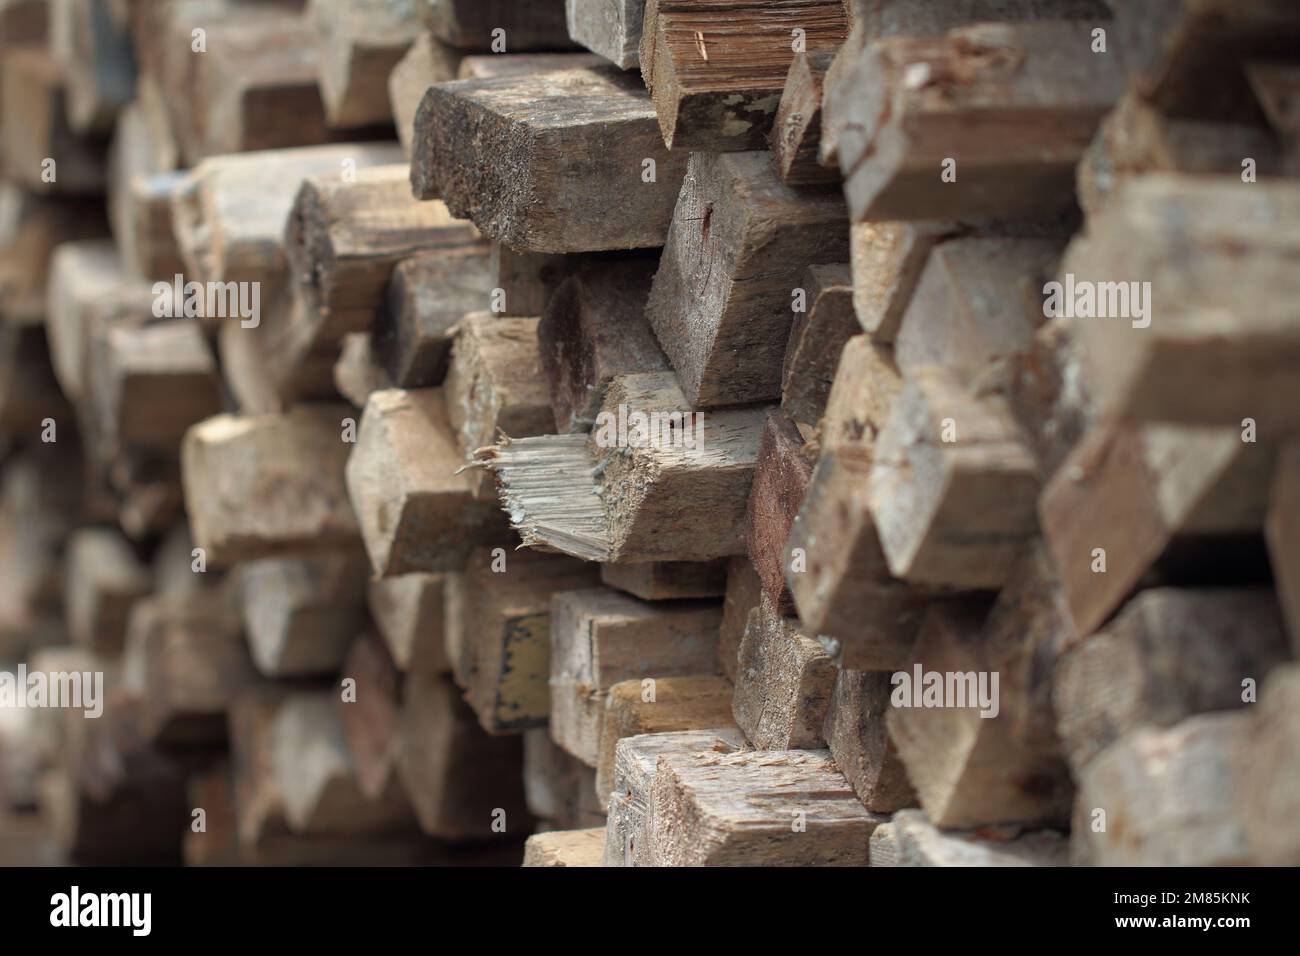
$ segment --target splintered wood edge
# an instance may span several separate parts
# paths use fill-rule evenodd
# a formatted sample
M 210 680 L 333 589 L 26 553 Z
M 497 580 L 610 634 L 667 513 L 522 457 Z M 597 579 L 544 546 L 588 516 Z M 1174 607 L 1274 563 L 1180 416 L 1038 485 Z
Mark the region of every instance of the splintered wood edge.
M 490 470 L 497 477 L 498 493 L 513 528 L 519 532 L 525 546 L 545 545 L 587 561 L 603 562 L 610 559 L 611 540 L 603 503 L 596 490 L 595 465 L 588 452 L 588 435 L 550 435 L 514 440 L 506 438 L 494 446 L 474 450 L 471 466 Z

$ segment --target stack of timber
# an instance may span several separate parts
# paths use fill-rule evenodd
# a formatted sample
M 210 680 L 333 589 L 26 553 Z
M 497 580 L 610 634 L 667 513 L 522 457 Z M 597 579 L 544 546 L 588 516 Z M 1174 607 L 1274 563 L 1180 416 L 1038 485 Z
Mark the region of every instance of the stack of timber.
M 0 0 L 0 862 L 601 866 L 1300 865 L 1300 313 L 1299 12 L 1270 0 L 754 0 Z

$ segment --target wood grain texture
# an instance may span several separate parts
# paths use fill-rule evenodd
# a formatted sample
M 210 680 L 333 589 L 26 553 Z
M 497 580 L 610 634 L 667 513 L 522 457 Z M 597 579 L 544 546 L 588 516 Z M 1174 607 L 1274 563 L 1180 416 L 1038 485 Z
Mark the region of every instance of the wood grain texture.
M 401 150 L 390 144 L 341 144 L 216 157 L 199 162 L 172 195 L 174 227 L 186 268 L 186 278 L 201 281 L 259 281 L 273 287 L 281 278 L 286 267 L 283 243 L 286 224 L 299 188 L 306 177 L 334 174 L 340 178 L 349 161 L 357 168 L 401 162 Z M 270 299 L 269 289 L 263 298 Z
M 589 766 L 597 767 L 607 694 L 613 685 L 623 681 L 709 674 L 713 671 L 721 609 L 716 603 L 692 601 L 666 604 L 639 601 L 609 588 L 558 592 L 551 600 L 551 734 L 556 743 Z
M 523 438 L 551 433 L 554 421 L 540 351 L 537 318 L 507 318 L 477 311 L 464 317 L 457 326 L 444 392 L 448 422 L 456 437 L 462 463 L 471 462 L 476 450 L 493 445 L 500 437 Z M 476 500 L 495 502 L 496 490 L 489 472 L 475 468 L 464 475 Z
M 778 408 L 768 413 L 760 442 L 758 458 L 747 507 L 745 540 L 748 555 L 762 581 L 764 594 L 768 602 L 782 615 L 794 614 L 794 605 L 786 583 L 785 551 L 790 532 L 802 503 L 812 476 L 815 453 L 805 443 L 793 419 Z
M 372 393 L 359 424 L 357 441 L 346 464 L 347 490 L 376 576 L 453 570 L 462 565 L 470 549 L 480 543 L 507 542 L 503 518 L 492 508 L 475 502 L 468 477 L 456 473 L 461 457 L 440 389 L 391 390 Z
M 523 867 L 597 867 L 602 865 L 605 839 L 605 828 L 597 827 L 583 830 L 557 831 L 535 834 L 529 837 L 525 845 Z
M 639 64 L 639 53 L 646 0 L 565 0 L 566 22 L 569 38 L 625 70 L 635 69 Z
M 301 315 L 306 319 L 312 344 L 337 343 L 343 334 L 370 330 L 380 313 L 394 268 L 400 261 L 418 253 L 469 246 L 474 240 L 470 224 L 453 220 L 441 202 L 418 202 L 409 195 L 407 164 L 400 163 L 359 170 L 341 180 L 335 175 L 305 178 L 294 201 L 285 232 L 285 252 L 292 282 L 304 305 Z
M 459 52 L 436 39 L 428 32 L 421 32 L 388 74 L 386 103 L 391 106 L 391 115 L 400 143 L 409 161 L 413 147 L 415 114 L 426 91 L 432 85 L 456 79 L 462 57 Z
M 616 374 L 667 371 L 668 364 L 645 317 L 645 306 L 656 265 L 656 259 L 639 257 L 623 260 L 595 262 L 561 282 L 547 301 L 538 330 L 540 357 L 549 388 L 556 429 L 560 433 L 589 430 L 603 404 L 606 387 Z
M 652 809 L 652 786 L 659 755 L 686 752 L 727 753 L 747 749 L 743 736 L 734 726 L 700 731 L 646 734 L 623 738 L 615 748 L 613 789 L 609 795 L 609 809 L 603 865 L 616 867 L 655 866 Z
M 766 153 L 749 152 L 733 154 L 693 153 L 646 310 L 652 326 L 676 372 L 683 391 L 693 407 L 702 408 L 779 398 L 784 349 L 793 318 L 793 294 L 807 266 L 847 261 L 848 239 L 843 202 L 836 191 L 796 189 L 781 183 Z
M 916 805 L 917 797 L 886 727 L 891 686 L 888 672 L 839 669 L 827 709 L 822 733 L 832 757 L 862 803 L 868 810 L 879 813 L 891 813 L 902 808 Z
M 732 717 L 750 742 L 760 750 L 810 749 L 824 746 L 823 725 L 836 679 L 836 671 L 826 650 L 797 626 L 797 622 L 781 617 L 766 599 L 751 611 L 739 649 Z
M 653 848 L 658 866 L 732 866 L 777 865 L 865 866 L 871 832 L 885 818 L 865 811 L 825 750 L 721 754 L 692 752 L 661 755 L 652 786 Z
M 794 313 L 782 369 L 782 408 L 798 422 L 814 426 L 821 420 L 844 346 L 850 338 L 862 331 L 853 308 L 853 278 L 848 264 L 809 266 L 801 286 L 807 293 L 806 309 Z
M 835 92 L 828 91 L 823 122 L 832 127 L 852 220 L 966 218 L 1030 215 L 1068 205 L 1073 200 L 1073 170 L 1101 120 L 1123 91 L 1123 75 L 1107 58 L 1090 52 L 1092 22 L 1044 21 L 971 25 L 933 36 L 898 35 L 879 39 L 835 76 Z M 943 162 L 955 160 L 955 181 L 942 180 Z M 1044 107 L 1052 111 L 1052 123 L 1042 122 Z
M 792 59 L 800 46 L 810 52 L 834 51 L 848 34 L 847 12 L 841 0 L 784 0 L 748 4 L 727 0 L 646 0 L 640 55 L 641 74 L 654 99 L 665 143 L 674 148 L 715 151 L 753 150 L 764 146 Z
M 1036 463 L 1006 402 L 997 395 L 976 397 L 947 367 L 933 365 L 913 368 L 893 406 L 877 444 L 870 480 L 870 507 L 891 572 L 903 580 L 929 586 L 977 589 L 1001 586 L 1018 551 L 1037 531 L 1035 508 L 1039 485 Z
M 411 180 L 417 198 L 443 198 L 455 216 L 470 219 L 487 237 L 523 251 L 557 253 L 663 246 L 687 156 L 668 152 L 660 142 L 649 97 L 639 83 L 611 67 L 439 84 L 430 88 L 417 114 Z M 653 181 L 643 176 L 644 160 L 653 160 Z
M 617 745 L 622 739 L 642 735 L 730 727 L 732 707 L 732 688 L 728 679 L 713 675 L 656 678 L 652 690 L 636 679 L 615 683 L 609 690 L 601 729 L 595 788 L 601 808 L 607 808 L 614 788 Z
M 834 56 L 832 51 L 796 53 L 790 65 L 769 137 L 769 145 L 783 181 L 789 185 L 810 185 L 839 182 L 839 168 L 823 166 L 819 160 L 823 85 Z

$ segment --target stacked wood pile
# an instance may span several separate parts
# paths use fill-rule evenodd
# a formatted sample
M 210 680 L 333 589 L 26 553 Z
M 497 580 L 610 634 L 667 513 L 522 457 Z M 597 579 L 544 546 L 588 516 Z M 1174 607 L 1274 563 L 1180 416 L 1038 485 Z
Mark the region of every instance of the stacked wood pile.
M 0 4 L 0 670 L 104 675 L 103 711 L 0 708 L 2 855 L 84 862 L 523 864 L 540 866 L 819 865 L 1300 864 L 1300 414 L 1300 98 L 1300 10 L 1276 0 L 753 0 L 9 0 Z

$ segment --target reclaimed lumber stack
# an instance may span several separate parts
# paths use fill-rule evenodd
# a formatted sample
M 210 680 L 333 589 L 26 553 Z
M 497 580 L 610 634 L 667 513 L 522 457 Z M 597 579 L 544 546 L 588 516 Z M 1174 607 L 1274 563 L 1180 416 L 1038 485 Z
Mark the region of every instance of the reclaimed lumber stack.
M 0 14 L 0 672 L 84 690 L 76 708 L 0 706 L 0 863 L 58 858 L 85 863 L 925 866 L 1300 864 L 1300 338 L 1300 125 L 1296 113 L 1300 17 L 1289 3 L 1194 0 L 855 0 L 312 0 L 9 0 Z

